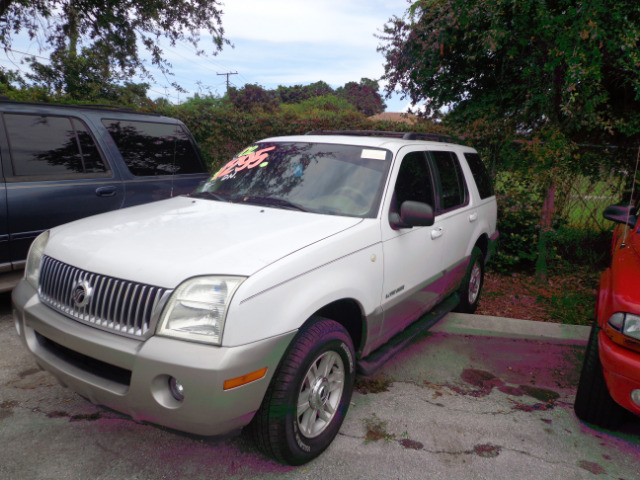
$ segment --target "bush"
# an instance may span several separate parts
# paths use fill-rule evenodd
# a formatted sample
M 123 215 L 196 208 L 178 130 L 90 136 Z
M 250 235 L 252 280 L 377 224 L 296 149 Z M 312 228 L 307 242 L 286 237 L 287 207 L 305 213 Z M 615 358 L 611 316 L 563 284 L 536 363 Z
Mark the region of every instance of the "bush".
M 537 255 L 537 247 L 539 228 L 538 224 L 541 214 L 542 196 L 533 180 L 508 172 L 499 172 L 496 176 L 496 183 L 495 187 L 498 204 L 498 229 L 500 233 L 499 248 L 490 265 L 492 269 L 504 273 L 509 273 L 515 271 L 528 271 L 534 268 Z
M 573 265 L 582 265 L 591 267 L 596 270 L 603 270 L 610 263 L 610 249 L 612 234 L 610 231 L 595 230 L 587 227 L 579 228 L 565 226 L 561 226 L 554 231 L 550 242 L 557 253 L 558 267 L 563 268 L 571 267 Z

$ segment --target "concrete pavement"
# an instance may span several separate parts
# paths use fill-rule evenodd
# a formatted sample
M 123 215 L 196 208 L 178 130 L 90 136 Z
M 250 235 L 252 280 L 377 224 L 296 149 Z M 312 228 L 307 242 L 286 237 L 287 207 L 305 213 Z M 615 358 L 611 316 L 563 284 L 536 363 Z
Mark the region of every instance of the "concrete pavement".
M 572 408 L 588 328 L 452 313 L 402 351 L 371 377 L 359 377 L 351 408 L 336 440 L 321 457 L 301 467 L 282 466 L 259 454 L 245 435 L 224 439 L 199 438 L 133 422 L 123 416 L 92 405 L 56 383 L 51 376 L 39 370 L 17 340 L 7 305 L 0 307 L 0 478 L 4 480 L 95 479 L 307 479 L 328 478 L 373 479 L 584 479 L 603 478 L 633 480 L 640 468 L 640 424 L 635 420 L 616 432 L 594 429 L 576 420 Z

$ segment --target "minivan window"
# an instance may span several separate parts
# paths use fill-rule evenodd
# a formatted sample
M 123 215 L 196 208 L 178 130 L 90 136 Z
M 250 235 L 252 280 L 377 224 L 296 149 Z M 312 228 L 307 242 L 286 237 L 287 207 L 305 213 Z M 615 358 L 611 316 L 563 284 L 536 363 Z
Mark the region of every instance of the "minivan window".
M 9 144 L 14 175 L 19 177 L 49 175 L 60 175 L 64 176 L 98 172 L 102 173 L 107 171 L 106 166 L 99 153 L 98 148 L 83 122 L 76 118 L 61 116 L 52 116 L 17 114 L 4 114 L 4 121 Z
M 106 119 L 102 119 L 104 124 L 118 148 L 130 172 L 136 176 L 150 176 L 179 174 L 202 173 L 203 169 L 200 163 L 198 155 L 187 133 L 178 124 Z

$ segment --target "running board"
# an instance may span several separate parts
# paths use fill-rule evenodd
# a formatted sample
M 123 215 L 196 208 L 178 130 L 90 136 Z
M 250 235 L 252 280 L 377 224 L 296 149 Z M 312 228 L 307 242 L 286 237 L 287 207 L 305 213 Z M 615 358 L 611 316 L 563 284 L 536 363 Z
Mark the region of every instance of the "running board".
M 357 368 L 357 373 L 361 375 L 367 376 L 371 375 L 399 351 L 412 341 L 420 334 L 428 330 L 447 314 L 457 307 L 460 301 L 459 295 L 454 293 L 428 313 L 424 315 L 404 330 L 394 336 L 386 343 L 364 358 L 358 361 Z

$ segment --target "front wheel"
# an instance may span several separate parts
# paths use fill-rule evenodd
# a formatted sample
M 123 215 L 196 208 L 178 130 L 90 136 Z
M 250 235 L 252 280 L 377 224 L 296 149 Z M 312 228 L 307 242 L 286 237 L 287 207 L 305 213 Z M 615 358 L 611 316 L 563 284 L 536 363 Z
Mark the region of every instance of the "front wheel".
M 474 247 L 472 251 L 469 265 L 462 284 L 458 292 L 460 296 L 460 303 L 455 311 L 466 313 L 474 313 L 477 308 L 484 280 L 484 259 L 482 251 L 479 247 Z
M 576 416 L 581 420 L 603 428 L 614 428 L 620 425 L 626 415 L 626 410 L 614 401 L 609 392 L 606 384 L 599 355 L 598 338 L 599 327 L 596 320 L 592 327 L 585 352 L 585 356 L 580 377 L 574 405 Z
M 336 436 L 348 410 L 355 378 L 354 350 L 350 336 L 339 323 L 316 316 L 304 325 L 293 341 L 274 376 L 263 401 L 250 426 L 258 447 L 267 454 L 282 462 L 294 465 L 306 463 L 324 451 Z

